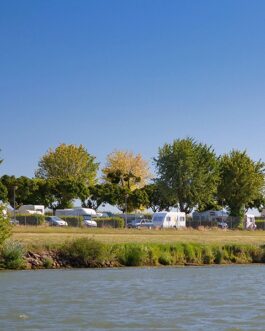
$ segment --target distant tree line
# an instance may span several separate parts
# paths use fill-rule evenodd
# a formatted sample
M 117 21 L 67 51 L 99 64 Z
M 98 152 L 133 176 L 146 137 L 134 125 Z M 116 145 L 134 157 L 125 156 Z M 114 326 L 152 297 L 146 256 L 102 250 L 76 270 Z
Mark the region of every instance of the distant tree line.
M 82 206 L 96 209 L 107 203 L 116 206 L 123 212 L 130 212 L 141 209 L 150 208 L 154 211 L 168 210 L 174 207 L 189 214 L 192 210 L 205 211 L 203 210 L 227 208 L 231 216 L 240 216 L 241 220 L 247 208 L 264 208 L 265 164 L 260 161 L 254 161 L 247 155 L 246 151 L 233 150 L 227 154 L 217 156 L 212 147 L 198 142 L 192 138 L 174 140 L 171 144 L 166 144 L 158 149 L 158 154 L 153 160 L 156 172 L 156 177 L 150 173 L 148 162 L 144 160 L 141 154 L 136 155 L 127 151 L 115 151 L 108 155 L 106 164 L 102 171 L 102 177 L 98 176 L 99 164 L 93 156 L 82 146 L 62 144 L 53 150 L 48 150 L 41 158 L 33 178 L 4 175 L 0 178 L 0 200 L 9 202 L 11 206 L 17 208 L 23 204 L 42 204 L 52 209 L 72 207 L 74 199 L 80 199 Z M 14 192 L 16 197 L 14 206 Z

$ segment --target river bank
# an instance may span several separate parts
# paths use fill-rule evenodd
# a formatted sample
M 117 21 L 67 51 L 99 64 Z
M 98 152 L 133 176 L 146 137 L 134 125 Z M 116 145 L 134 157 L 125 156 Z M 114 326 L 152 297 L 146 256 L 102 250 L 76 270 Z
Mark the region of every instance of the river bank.
M 151 243 L 128 243 L 108 244 L 97 241 L 93 239 L 82 238 L 78 238 L 50 248 L 46 248 L 35 246 L 35 248 L 27 249 L 18 242 L 11 241 L 7 241 L 1 252 L 0 265 L 2 269 L 34 269 L 83 268 L 105 268 L 129 266 L 176 266 L 180 265 L 187 266 L 191 265 L 232 264 L 265 263 L 265 246 L 261 245 L 229 244 L 222 245 L 218 244 L 180 243 L 163 244 Z

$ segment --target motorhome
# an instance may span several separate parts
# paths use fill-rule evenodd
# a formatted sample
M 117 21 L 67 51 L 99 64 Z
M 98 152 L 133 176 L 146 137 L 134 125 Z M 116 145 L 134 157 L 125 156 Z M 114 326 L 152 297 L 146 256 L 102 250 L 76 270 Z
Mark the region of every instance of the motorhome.
M 89 216 L 93 217 L 97 216 L 97 214 L 95 210 L 89 208 L 75 207 L 76 208 L 66 209 L 58 209 L 55 211 L 55 215 L 58 216 Z
M 179 228 L 186 227 L 186 214 L 183 212 L 168 212 L 164 211 L 166 212 L 156 212 L 153 214 L 152 221 L 154 227 L 157 228 Z
M 23 205 L 19 207 L 16 212 L 19 214 L 39 214 L 44 215 L 44 205 Z

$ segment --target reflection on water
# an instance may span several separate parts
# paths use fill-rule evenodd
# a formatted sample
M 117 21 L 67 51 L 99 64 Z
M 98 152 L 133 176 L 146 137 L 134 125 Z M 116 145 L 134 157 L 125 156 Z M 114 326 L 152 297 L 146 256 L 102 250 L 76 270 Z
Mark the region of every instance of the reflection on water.
M 21 330 L 54 330 L 58 331 L 97 330 L 234 330 L 265 330 L 265 311 L 264 307 L 265 291 L 264 283 L 265 265 L 252 265 L 250 266 L 192 267 L 178 268 L 143 268 L 55 270 L 0 272 L 0 330 L 16 331 Z

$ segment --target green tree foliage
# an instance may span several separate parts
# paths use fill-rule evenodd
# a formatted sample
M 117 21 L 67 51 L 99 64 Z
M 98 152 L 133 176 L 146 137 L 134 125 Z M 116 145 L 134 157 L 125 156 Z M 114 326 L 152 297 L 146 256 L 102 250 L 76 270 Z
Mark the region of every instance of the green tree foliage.
M 0 183 L 0 201 L 5 202 L 7 201 L 8 197 L 8 192 L 6 186 L 1 183 L 1 180 Z
M 169 210 L 170 206 L 174 205 L 174 202 L 169 200 L 166 193 L 160 185 L 156 183 L 151 184 L 147 185 L 141 189 L 147 194 L 148 200 L 146 207 L 151 208 L 153 212 L 156 212 L 164 210 Z
M 79 197 L 80 187 L 82 185 L 74 180 L 66 179 L 47 179 L 49 180 L 37 179 L 38 188 L 35 192 L 35 199 L 33 204 L 42 204 L 46 207 L 50 208 L 54 210 L 58 208 L 71 208 L 73 205 L 73 201 Z
M 14 192 L 15 194 L 15 200 L 16 204 L 15 208 L 19 208 L 22 204 L 34 204 L 34 203 L 36 196 L 35 194 L 38 188 L 37 182 L 33 179 L 32 179 L 25 176 L 18 177 L 5 175 L 1 177 L 0 181 L 7 191 L 7 199 L 11 206 L 14 207 Z
M 105 204 L 108 203 L 114 205 L 115 205 L 117 198 L 118 191 L 118 187 L 117 186 L 110 183 L 105 183 L 101 184 L 96 184 L 95 186 L 89 187 L 86 186 L 80 187 L 80 190 L 79 197 L 82 203 L 82 206 L 87 208 L 91 208 L 95 210 L 97 210 L 100 206 Z
M 264 201 L 264 178 L 265 164 L 259 161 L 257 162 L 253 161 L 246 153 L 236 150 L 234 150 L 228 154 L 223 155 L 220 159 L 220 174 L 221 178 L 218 190 L 218 196 L 225 204 L 229 208 L 231 216 L 239 216 L 242 220 L 245 210 L 249 207 L 254 207 L 259 208 Z
M 168 201 L 170 201 L 182 211 L 187 213 L 191 212 L 193 208 L 200 206 L 202 207 L 212 201 L 217 190 L 217 185 L 219 181 L 219 175 L 217 158 L 212 148 L 204 144 L 198 143 L 193 138 L 186 138 L 188 139 L 176 140 L 171 144 L 166 144 L 161 148 L 159 150 L 158 156 L 155 160 L 158 176 L 158 182 L 166 193 Z
M 9 218 L 7 217 L 4 205 L 0 204 L 0 247 L 2 246 L 5 240 L 9 237 L 10 237 L 11 233 L 11 226 L 9 220 Z
M 81 145 L 78 146 L 74 145 L 61 144 L 54 150 L 50 149 L 40 160 L 35 174 L 38 178 L 58 180 L 67 180 L 79 182 L 84 183 L 88 185 L 92 185 L 95 183 L 97 171 L 99 165 L 95 161 L 95 157 L 89 154 L 85 148 Z
M 116 186 L 114 193 L 113 199 L 114 203 L 117 207 L 119 209 L 124 213 L 129 213 L 134 211 L 137 210 L 145 209 L 148 203 L 148 196 L 145 191 L 141 189 L 137 189 L 131 192 L 128 188 L 124 188 Z

